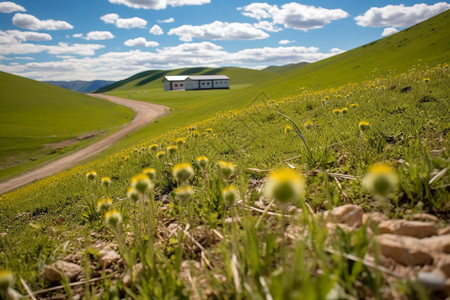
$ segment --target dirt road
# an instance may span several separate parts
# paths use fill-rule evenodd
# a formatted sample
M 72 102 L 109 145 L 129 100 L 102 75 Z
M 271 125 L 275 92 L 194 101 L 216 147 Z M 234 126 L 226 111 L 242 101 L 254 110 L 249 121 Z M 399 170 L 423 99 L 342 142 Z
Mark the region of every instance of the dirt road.
M 106 95 L 96 94 L 88 94 L 91 96 L 106 99 L 114 103 L 128 107 L 136 111 L 136 115 L 134 119 L 119 130 L 103 139 L 76 152 L 31 171 L 22 174 L 6 181 L 0 183 L 0 194 L 2 194 L 37 180 L 53 175 L 76 165 L 81 161 L 96 154 L 109 147 L 118 140 L 133 131 L 166 114 L 170 109 L 165 106 L 138 101 L 120 98 Z

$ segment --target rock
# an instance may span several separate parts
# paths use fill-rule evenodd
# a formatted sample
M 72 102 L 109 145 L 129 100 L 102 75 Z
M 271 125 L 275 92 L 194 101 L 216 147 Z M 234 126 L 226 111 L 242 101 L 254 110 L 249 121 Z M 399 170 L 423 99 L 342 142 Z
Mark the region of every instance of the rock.
M 450 234 L 450 226 L 447 226 L 447 227 L 440 229 L 439 228 L 438 234 L 441 235 L 445 235 Z
M 440 220 L 435 216 L 427 213 L 417 213 L 412 216 L 413 221 L 414 220 L 419 221 L 427 221 L 436 223 Z
M 380 247 L 381 252 L 383 256 L 391 258 L 398 263 L 405 265 L 420 265 L 431 264 L 433 260 L 432 256 L 422 244 L 420 240 L 416 238 L 412 237 L 402 236 L 391 234 L 383 234 L 376 237 L 376 241 L 377 241 Z
M 450 255 L 441 255 L 435 260 L 437 261 L 436 264 L 437 268 L 447 277 L 445 278 L 450 278 Z
M 369 223 L 367 224 L 371 227 L 374 226 L 378 227 L 379 224 L 383 221 L 389 220 L 387 219 L 389 218 L 385 215 L 381 213 L 375 212 L 371 212 L 373 213 L 365 213 L 363 216 L 363 223 Z
M 132 274 L 134 278 L 136 278 L 138 274 L 142 271 L 143 267 L 142 263 L 137 263 L 139 264 L 134 265 L 132 269 Z M 130 275 L 128 271 L 124 276 L 122 280 L 124 285 L 128 287 L 130 287 L 132 283 L 132 280 Z
M 120 255 L 109 247 L 106 247 L 99 251 L 99 255 L 98 260 L 99 264 L 102 268 L 106 268 L 117 262 L 121 257 Z
M 446 253 L 450 253 L 450 234 L 446 234 L 448 235 L 440 235 L 422 239 L 422 243 L 428 248 L 434 251 L 437 251 Z
M 82 273 L 83 269 L 79 265 L 72 263 L 60 260 L 49 266 L 44 266 L 39 275 L 46 281 L 50 283 L 59 283 L 63 277 L 63 273 L 67 277 L 69 281 L 73 281 L 78 275 Z
M 81 265 L 83 258 L 83 256 L 79 253 L 75 254 L 70 254 L 63 258 L 64 261 L 73 263 Z
M 419 272 L 417 275 L 417 280 L 429 289 L 434 291 L 445 290 L 446 288 L 445 278 L 439 274 L 427 272 Z
M 364 212 L 360 206 L 348 204 L 334 208 L 328 216 L 328 220 L 330 217 L 332 221 L 339 223 L 343 223 L 353 227 L 360 227 L 362 224 L 362 220 Z
M 438 227 L 433 223 L 417 221 L 397 220 L 388 220 L 380 223 L 379 228 L 381 233 L 390 233 L 399 235 L 419 238 L 423 238 L 435 235 L 438 233 Z

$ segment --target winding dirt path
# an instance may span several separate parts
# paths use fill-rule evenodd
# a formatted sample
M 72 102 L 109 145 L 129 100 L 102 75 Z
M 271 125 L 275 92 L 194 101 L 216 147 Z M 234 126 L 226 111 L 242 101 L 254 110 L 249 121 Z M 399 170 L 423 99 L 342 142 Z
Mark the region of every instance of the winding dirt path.
M 43 166 L 8 180 L 0 182 L 0 194 L 5 193 L 34 181 L 40 179 L 53 175 L 76 165 L 83 160 L 99 153 L 110 146 L 124 136 L 133 131 L 164 115 L 169 111 L 168 107 L 161 105 L 126 99 L 116 97 L 107 95 L 97 94 L 87 94 L 90 96 L 106 99 L 117 104 L 129 107 L 135 111 L 136 115 L 132 121 L 117 131 L 101 140 L 82 149 Z

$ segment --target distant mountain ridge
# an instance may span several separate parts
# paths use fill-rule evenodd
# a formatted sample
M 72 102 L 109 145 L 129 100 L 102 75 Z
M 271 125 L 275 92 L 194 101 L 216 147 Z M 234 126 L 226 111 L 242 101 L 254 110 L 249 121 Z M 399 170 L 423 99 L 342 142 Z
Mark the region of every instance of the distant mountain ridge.
M 75 81 L 44 81 L 47 83 L 55 85 L 64 88 L 84 93 L 93 92 L 104 87 L 112 84 L 116 82 L 114 81 L 100 80 L 88 81 L 84 81 L 79 80 Z

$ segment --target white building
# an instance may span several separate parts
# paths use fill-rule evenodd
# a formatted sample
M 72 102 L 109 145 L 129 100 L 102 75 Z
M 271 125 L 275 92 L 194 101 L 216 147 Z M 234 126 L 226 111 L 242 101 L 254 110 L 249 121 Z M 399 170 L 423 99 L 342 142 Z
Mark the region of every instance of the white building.
M 175 90 L 191 90 L 214 89 L 229 89 L 229 77 L 225 75 L 193 75 L 189 76 L 186 75 L 182 76 L 164 76 L 164 91 Z

